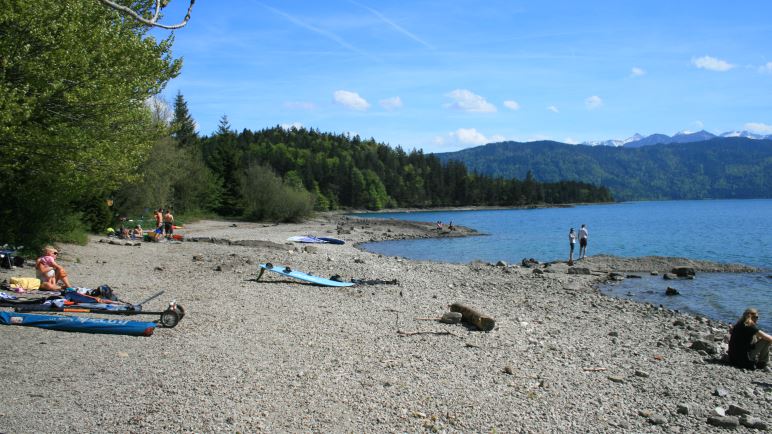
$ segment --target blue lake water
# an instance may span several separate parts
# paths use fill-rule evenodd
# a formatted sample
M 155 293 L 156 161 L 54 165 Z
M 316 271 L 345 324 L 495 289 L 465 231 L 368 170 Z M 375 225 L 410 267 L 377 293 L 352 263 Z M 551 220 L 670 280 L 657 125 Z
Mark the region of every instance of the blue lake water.
M 772 269 L 772 199 L 746 200 L 662 201 L 578 206 L 569 208 L 445 211 L 358 214 L 357 216 L 433 222 L 440 221 L 473 228 L 486 235 L 473 237 L 386 241 L 361 245 L 367 250 L 385 255 L 446 262 L 465 263 L 476 260 L 518 263 L 524 258 L 534 258 L 543 261 L 568 260 L 568 230 L 586 224 L 589 230 L 588 255 L 605 254 L 620 256 L 674 256 L 730 263 L 741 263 L 762 268 L 766 272 L 735 275 L 701 273 L 695 281 L 700 286 L 682 292 L 692 294 L 696 300 L 651 299 L 646 291 L 664 290 L 661 279 L 654 280 L 650 289 L 640 279 L 625 281 L 630 288 L 620 285 L 603 289 L 611 294 L 687 310 L 725 321 L 734 321 L 748 305 L 758 307 L 762 312 L 761 322 L 769 329 L 770 322 L 763 321 L 766 316 L 772 317 L 772 280 L 768 276 Z

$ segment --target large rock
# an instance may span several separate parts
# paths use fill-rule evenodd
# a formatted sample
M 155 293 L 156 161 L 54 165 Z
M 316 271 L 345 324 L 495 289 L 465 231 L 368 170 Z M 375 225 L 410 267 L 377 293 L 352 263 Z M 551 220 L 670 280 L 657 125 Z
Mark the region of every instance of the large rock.
M 711 416 L 707 418 L 707 423 L 714 426 L 724 428 L 733 429 L 738 427 L 740 423 L 739 418 L 735 416 Z
M 588 268 L 584 267 L 573 267 L 569 269 L 567 273 L 570 274 L 590 275 L 592 271 Z
M 678 276 L 676 274 L 672 273 L 666 273 L 663 275 L 663 279 L 668 280 L 674 280 L 678 279 Z
M 728 415 L 739 416 L 746 415 L 750 414 L 750 411 L 734 404 L 730 404 L 726 411 L 727 416 Z
M 739 420 L 742 425 L 749 428 L 765 431 L 768 429 L 768 425 L 760 419 L 756 417 L 746 416 L 741 416 Z
M 521 261 L 521 265 L 524 267 L 530 268 L 538 266 L 540 264 L 539 261 L 538 261 L 533 258 L 525 258 Z
M 682 266 L 678 266 L 680 267 L 674 267 L 671 271 L 671 273 L 675 274 L 677 276 L 682 278 L 689 277 L 693 277 L 695 276 L 695 272 L 694 268 L 690 267 Z
M 702 417 L 705 413 L 703 409 L 698 405 L 694 403 L 682 403 L 677 406 L 677 413 L 690 416 L 698 417 Z

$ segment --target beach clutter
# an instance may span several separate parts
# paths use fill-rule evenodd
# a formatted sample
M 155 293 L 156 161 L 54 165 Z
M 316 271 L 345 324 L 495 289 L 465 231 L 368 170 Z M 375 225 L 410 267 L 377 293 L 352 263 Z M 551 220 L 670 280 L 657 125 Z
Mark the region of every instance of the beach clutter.
M 14 313 L 0 312 L 0 324 L 28 326 L 63 331 L 103 334 L 119 334 L 137 336 L 150 336 L 156 327 L 174 328 L 185 315 L 184 308 L 172 300 L 163 311 L 144 310 L 143 305 L 162 295 L 165 291 L 160 291 L 140 303 L 134 304 L 119 300 L 108 285 L 102 285 L 95 289 L 83 288 L 67 288 L 59 293 L 46 292 L 46 296 L 31 298 L 24 298 L 0 293 L 0 307 L 13 308 Z M 148 322 L 61 315 L 59 313 L 84 313 L 120 316 L 150 315 L 160 317 L 156 321 Z M 32 314 L 28 312 L 40 312 L 53 313 L 48 315 Z

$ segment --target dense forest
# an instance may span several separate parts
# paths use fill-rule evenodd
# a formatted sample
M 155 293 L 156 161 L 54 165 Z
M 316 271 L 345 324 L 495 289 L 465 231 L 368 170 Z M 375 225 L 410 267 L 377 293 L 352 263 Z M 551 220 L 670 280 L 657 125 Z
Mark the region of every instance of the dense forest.
M 288 186 L 311 193 L 315 209 L 324 210 L 343 208 L 377 209 L 393 207 L 420 207 L 470 205 L 495 205 L 510 206 L 543 203 L 593 202 L 613 200 L 607 189 L 577 182 L 538 183 L 527 173 L 523 180 L 492 177 L 469 172 L 462 163 L 455 162 L 443 163 L 436 157 L 417 150 L 406 152 L 399 147 L 394 148 L 371 139 L 364 140 L 359 137 L 319 132 L 314 130 L 276 127 L 257 131 L 244 130 L 239 133 L 231 132 L 224 119 L 215 135 L 201 139 L 201 151 L 207 164 L 217 176 L 224 180 L 223 204 L 216 210 L 222 215 L 243 215 L 244 211 L 260 218 L 243 201 L 251 196 L 249 179 L 243 176 L 250 171 L 265 170 L 275 172 Z
M 573 180 L 609 187 L 616 200 L 636 200 L 746 198 L 772 198 L 772 140 L 757 140 L 735 137 L 731 138 L 715 138 L 701 142 L 662 144 L 629 149 L 622 147 L 571 145 L 557 142 L 545 141 L 524 143 L 514 142 L 495 143 L 451 153 L 437 154 L 442 162 L 461 161 L 470 169 L 492 176 L 507 177 L 521 177 L 530 171 L 538 181 Z
M 116 216 L 140 216 L 157 207 L 172 208 L 177 216 L 223 216 L 250 220 L 291 221 L 302 219 L 316 210 L 473 205 L 523 206 L 531 204 L 612 201 L 607 188 L 574 181 L 539 182 L 528 172 L 516 178 L 483 175 L 468 170 L 462 162 L 442 162 L 435 156 L 391 147 L 373 140 L 313 130 L 275 127 L 257 131 L 234 131 L 224 115 L 216 132 L 200 138 L 182 93 L 178 93 L 171 107 L 156 98 L 170 79 L 178 75 L 183 63 L 172 56 L 173 35 L 159 41 L 149 33 L 147 27 L 91 0 L 41 0 L 33 2 L 13 1 L 0 9 L 0 128 L 0 243 L 23 244 L 32 249 L 56 241 L 85 242 L 87 232 L 100 232 L 115 222 Z M 152 14 L 148 6 L 136 5 L 142 15 Z

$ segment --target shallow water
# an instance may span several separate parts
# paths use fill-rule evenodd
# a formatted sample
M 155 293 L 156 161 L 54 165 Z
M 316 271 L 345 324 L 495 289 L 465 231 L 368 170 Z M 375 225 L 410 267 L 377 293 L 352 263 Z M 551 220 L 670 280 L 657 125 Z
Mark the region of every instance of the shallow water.
M 766 271 L 761 274 L 718 274 L 702 273 L 693 281 L 676 281 L 686 289 L 683 297 L 658 299 L 652 296 L 664 291 L 667 286 L 661 279 L 653 279 L 650 287 L 644 285 L 649 279 L 624 281 L 622 294 L 610 289 L 612 294 L 686 310 L 729 322 L 735 321 L 747 306 L 759 307 L 764 315 L 772 316 L 772 280 L 766 277 L 772 270 L 772 199 L 742 200 L 666 201 L 577 206 L 570 208 L 521 209 L 357 214 L 357 216 L 448 223 L 470 227 L 487 235 L 474 237 L 387 241 L 362 244 L 363 249 L 385 255 L 446 262 L 465 263 L 475 260 L 494 262 L 501 260 L 517 264 L 524 258 L 535 258 L 543 262 L 568 259 L 568 229 L 573 227 L 577 232 L 581 224 L 587 224 L 589 231 L 588 255 L 605 254 L 630 257 L 654 255 L 683 257 L 729 263 L 741 263 L 758 267 Z M 762 321 L 768 329 L 770 324 Z
M 661 276 L 651 276 L 638 273 L 629 273 L 643 276 L 639 278 L 628 278 L 621 282 L 611 283 L 601 286 L 601 292 L 615 297 L 647 302 L 656 305 L 662 305 L 672 309 L 703 315 L 709 318 L 732 323 L 736 321 L 747 307 L 757 307 L 760 311 L 759 325 L 763 330 L 772 331 L 772 277 L 765 273 L 697 273 L 694 280 L 665 280 Z M 667 287 L 678 289 L 679 295 L 673 296 L 664 295 Z

